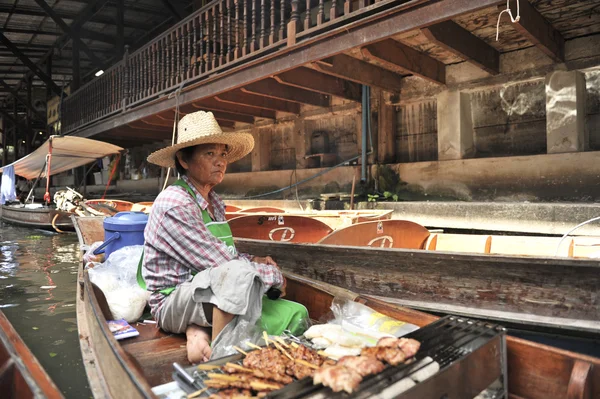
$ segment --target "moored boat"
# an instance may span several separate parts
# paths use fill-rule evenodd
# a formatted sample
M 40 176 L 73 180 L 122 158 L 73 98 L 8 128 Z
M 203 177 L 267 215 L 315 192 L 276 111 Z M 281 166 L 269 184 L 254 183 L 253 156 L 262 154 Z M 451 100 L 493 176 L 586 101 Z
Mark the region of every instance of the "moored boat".
M 76 199 L 77 204 L 82 195 L 67 187 L 66 194 L 62 196 L 63 206 L 55 206 L 51 204 L 50 189 L 50 177 L 54 175 L 95 161 L 108 155 L 117 154 L 123 149 L 117 146 L 99 141 L 85 138 L 70 136 L 52 136 L 32 153 L 8 165 L 3 166 L 0 171 L 11 170 L 14 174 L 29 180 L 36 179 L 32 186 L 32 190 L 25 201 L 26 205 L 2 205 L 1 219 L 6 222 L 34 228 L 51 229 L 60 231 L 73 229 L 70 215 L 75 213 L 77 206 L 69 199 Z M 46 178 L 46 191 L 43 204 L 28 204 L 28 200 L 40 178 Z
M 20 226 L 50 230 L 72 231 L 74 228 L 70 217 L 72 213 L 62 211 L 52 208 L 43 206 L 42 204 L 29 204 L 25 205 L 21 204 L 6 204 L 1 206 L 0 214 L 3 221 L 9 223 Z
M 150 398 L 155 397 L 152 387 L 171 381 L 173 361 L 186 365 L 185 337 L 181 335 L 166 334 L 149 324 L 137 324 L 140 336 L 121 341 L 116 341 L 105 322 L 111 315 L 101 292 L 90 282 L 87 271 L 81 266 L 77 290 L 77 318 L 84 362 L 94 397 L 109 397 Z M 600 397 L 600 359 L 582 355 L 508 336 L 506 340 L 506 353 L 497 352 L 487 359 L 497 359 L 494 363 L 487 363 L 481 358 L 475 368 L 460 371 L 458 378 L 447 380 L 446 384 L 463 387 L 485 370 L 489 369 L 505 356 L 506 378 L 510 398 L 555 399 Z M 318 320 L 328 313 L 334 298 L 350 300 L 365 304 L 379 313 L 423 327 L 435 323 L 438 317 L 362 295 L 328 284 L 286 272 L 288 280 L 287 298 L 305 304 L 308 308 L 311 319 Z M 75 218 L 75 225 L 82 244 L 89 244 L 103 238 L 102 218 Z M 284 270 L 290 270 L 289 256 L 277 260 Z M 275 243 L 279 248 L 307 247 L 294 244 Z M 308 263 L 312 260 L 307 251 L 302 257 Z M 246 249 L 252 248 L 252 243 L 239 242 Z M 468 389 L 459 397 L 467 397 Z M 336 247 L 314 246 L 328 248 Z
M 18 399 L 41 398 L 54 399 L 63 398 L 63 396 L 41 365 L 22 340 L 9 321 L 4 314 L 0 310 L 0 381 L 1 397 L 8 399 Z
M 86 206 L 88 206 L 99 212 L 103 213 L 108 216 L 111 216 L 119 212 L 131 211 L 134 204 L 128 201 L 108 199 L 91 199 L 84 202 Z

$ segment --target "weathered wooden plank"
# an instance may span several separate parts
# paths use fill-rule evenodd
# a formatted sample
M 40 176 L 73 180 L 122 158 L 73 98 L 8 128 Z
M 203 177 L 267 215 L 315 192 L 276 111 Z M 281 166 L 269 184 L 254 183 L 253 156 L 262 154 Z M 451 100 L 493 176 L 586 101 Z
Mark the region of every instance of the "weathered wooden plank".
M 361 49 L 363 56 L 370 60 L 375 60 L 381 64 L 385 65 L 387 69 L 400 73 L 409 73 L 439 84 L 445 84 L 445 65 L 439 61 L 415 50 L 412 48 L 392 39 L 387 39 L 380 42 L 369 45 Z
M 362 88 L 359 84 L 327 75 L 305 67 L 300 67 L 273 77 L 279 82 L 291 86 L 314 91 L 323 94 L 331 95 L 356 102 L 361 102 L 361 93 Z
M 564 39 L 561 33 L 552 26 L 528 0 L 520 1 L 520 20 L 513 24 L 514 28 L 556 62 L 564 62 Z M 517 2 L 509 2 L 510 8 L 513 16 L 517 15 Z M 499 10 L 506 9 L 504 6 L 499 6 Z
M 340 54 L 311 64 L 313 68 L 323 73 L 352 81 L 357 83 L 379 88 L 391 92 L 400 92 L 402 84 L 402 76 L 388 70 L 344 54 Z
M 230 92 L 225 93 L 215 96 L 218 100 L 235 104 L 246 105 L 264 109 L 289 113 L 296 114 L 300 114 L 300 105 L 297 103 L 267 97 L 248 93 L 241 90 L 235 90 Z
M 241 115 L 245 115 L 270 119 L 276 119 L 276 114 L 274 111 L 243 105 L 229 103 L 213 98 L 193 102 L 192 104 L 195 108 L 203 110 L 221 111 L 225 112 L 236 113 Z
M 441 23 L 427 27 L 422 30 L 426 37 L 433 42 L 449 51 L 457 54 L 466 60 L 492 74 L 499 74 L 500 57 L 499 52 L 482 40 L 475 36 L 452 21 L 446 21 Z
M 457 305 L 476 308 L 571 319 L 598 320 L 600 313 L 600 305 L 597 300 L 597 293 L 600 289 L 600 266 L 597 261 L 563 259 L 559 258 L 535 258 L 448 253 L 413 250 L 307 245 L 248 240 L 239 240 L 238 249 L 248 253 L 262 253 L 267 251 L 283 269 L 348 289 L 359 293 L 433 303 Z
M 330 107 L 330 100 L 329 96 L 311 91 L 284 85 L 270 78 L 261 81 L 249 84 L 242 88 L 241 91 L 247 93 L 260 95 L 266 97 L 288 101 L 296 102 L 302 104 L 324 107 Z

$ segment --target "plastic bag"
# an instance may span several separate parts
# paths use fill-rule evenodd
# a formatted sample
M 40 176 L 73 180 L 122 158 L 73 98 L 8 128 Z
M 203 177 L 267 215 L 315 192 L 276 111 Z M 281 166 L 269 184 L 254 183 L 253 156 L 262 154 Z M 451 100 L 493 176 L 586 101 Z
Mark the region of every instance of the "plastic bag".
M 361 333 L 366 333 L 376 338 L 380 338 L 384 336 L 390 336 L 400 337 L 418 329 L 416 325 L 394 319 L 375 311 L 367 306 L 357 302 L 335 298 L 331 307 L 337 322 L 346 330 Z
M 120 319 L 122 318 L 131 323 L 137 321 L 141 316 L 151 293 L 140 288 L 137 282 L 137 268 L 142 252 L 143 246 L 139 245 L 137 246 L 128 246 L 120 249 L 112 253 L 107 260 L 107 261 L 88 270 L 91 282 L 100 288 L 105 296 L 109 307 L 114 319 Z
M 88 246 L 88 245 L 81 246 L 84 252 L 83 259 L 86 265 L 90 263 L 97 264 L 95 263 L 100 263 L 104 262 L 104 253 L 96 255 L 93 254 L 94 250 L 104 243 L 101 241 L 97 241 Z

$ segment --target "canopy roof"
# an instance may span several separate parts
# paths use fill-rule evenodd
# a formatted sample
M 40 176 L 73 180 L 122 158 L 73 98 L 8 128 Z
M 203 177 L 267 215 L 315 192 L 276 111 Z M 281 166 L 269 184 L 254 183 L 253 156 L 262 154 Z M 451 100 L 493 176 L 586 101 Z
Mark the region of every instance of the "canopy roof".
M 79 166 L 85 165 L 105 156 L 120 152 L 124 148 L 107 143 L 90 139 L 72 136 L 51 136 L 48 140 L 32 153 L 6 166 L 14 166 L 15 170 L 15 174 L 23 177 L 27 179 L 33 179 L 38 177 L 46 161 L 46 157 L 49 152 L 49 143 L 52 139 L 52 155 L 50 175 L 54 175 Z M 46 177 L 46 171 L 43 172 L 42 177 Z M 5 168 L 3 167 L 0 172 Z

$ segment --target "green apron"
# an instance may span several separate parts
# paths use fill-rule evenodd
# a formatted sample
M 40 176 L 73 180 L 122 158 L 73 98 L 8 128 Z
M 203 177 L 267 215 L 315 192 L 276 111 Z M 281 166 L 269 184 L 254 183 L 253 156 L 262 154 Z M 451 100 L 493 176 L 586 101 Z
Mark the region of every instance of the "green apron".
M 264 295 L 261 318 L 261 328 L 271 335 L 280 335 L 285 329 L 290 330 L 293 335 L 301 335 L 308 327 L 309 316 L 306 307 L 301 304 L 283 299 L 271 300 Z M 226 244 L 229 250 L 233 255 L 237 254 L 231 230 L 227 222 L 219 222 L 213 221 L 208 212 L 198 205 L 202 213 L 203 221 L 208 230 L 217 238 Z M 147 287 L 144 280 L 142 272 L 143 262 L 143 254 L 138 264 L 137 275 L 138 285 L 145 291 Z M 196 202 L 196 196 L 192 189 L 183 179 L 179 179 L 172 185 L 183 187 L 192 197 Z M 164 295 L 170 295 L 177 287 L 170 287 L 158 291 Z M 198 272 L 192 272 L 193 276 Z

